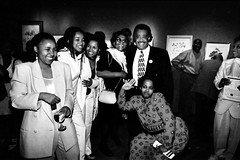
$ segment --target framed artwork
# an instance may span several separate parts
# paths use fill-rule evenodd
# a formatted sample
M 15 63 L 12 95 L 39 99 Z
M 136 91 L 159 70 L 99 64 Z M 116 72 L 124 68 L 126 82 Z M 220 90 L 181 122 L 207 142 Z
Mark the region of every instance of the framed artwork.
M 211 55 L 215 53 L 215 52 L 222 53 L 223 58 L 224 60 L 228 58 L 227 57 L 229 53 L 230 47 L 230 43 L 225 43 L 211 42 L 207 42 L 205 48 L 205 60 L 211 59 Z
M 24 22 L 21 24 L 22 38 L 22 44 L 23 50 L 25 53 L 26 49 L 26 43 L 34 37 L 34 35 L 39 34 L 37 33 L 43 32 L 43 21 L 27 21 L 29 22 Z
M 166 49 L 168 52 L 170 59 L 170 61 L 174 58 L 180 53 L 184 51 L 192 48 L 192 44 L 193 36 L 191 35 L 167 35 Z

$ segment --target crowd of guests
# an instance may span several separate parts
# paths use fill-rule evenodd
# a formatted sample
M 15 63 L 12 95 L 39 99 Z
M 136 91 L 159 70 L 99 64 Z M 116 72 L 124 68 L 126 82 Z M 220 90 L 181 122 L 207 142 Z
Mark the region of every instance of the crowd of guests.
M 239 134 L 240 102 L 227 99 L 223 96 L 224 86 L 230 86 L 233 79 L 240 80 L 240 38 L 238 37 L 234 40 L 233 57 L 227 60 L 223 60 L 221 53 L 217 51 L 212 52 L 210 60 L 204 60 L 205 56 L 201 51 L 202 45 L 202 39 L 195 39 L 191 49 L 181 53 L 170 62 L 167 50 L 149 45 L 153 38 L 150 26 L 143 24 L 137 24 L 132 32 L 126 28 L 113 32 L 110 41 L 112 46 L 107 46 L 104 33 L 100 31 L 94 33 L 86 32 L 78 27 L 72 26 L 66 29 L 63 37 L 57 43 L 51 34 L 43 32 L 36 35 L 27 44 L 27 55 L 31 55 L 28 59 L 20 58 L 11 53 L 7 61 L 4 54 L 0 54 L 1 94 L 1 115 L 9 115 L 13 114 L 16 116 L 4 116 L 5 120 L 11 119 L 14 129 L 9 128 L 9 134 L 5 143 L 9 145 L 12 138 L 17 138 L 17 146 L 22 157 L 26 159 L 72 159 L 76 160 L 97 159 L 90 139 L 94 120 L 101 128 L 99 150 L 107 156 L 115 156 L 108 144 L 111 137 L 117 146 L 121 144 L 118 131 L 120 122 L 124 117 L 127 122 L 128 139 L 126 159 L 136 160 L 157 159 L 161 160 L 168 159 L 167 151 L 178 157 L 188 144 L 190 139 L 188 123 L 191 115 L 196 115 L 197 133 L 209 140 L 214 139 L 214 154 L 210 155 L 209 160 L 217 160 L 221 159 L 233 160 L 240 138 Z M 179 85 L 179 113 L 174 113 L 171 108 L 174 97 L 173 67 L 180 74 Z M 114 104 L 100 103 L 98 99 L 103 89 L 115 91 L 118 101 Z M 238 80 L 236 86 L 236 90 L 240 91 L 240 85 Z M 158 146 L 152 145 L 156 143 L 160 144 Z M 17 133 L 14 137 L 13 132 Z

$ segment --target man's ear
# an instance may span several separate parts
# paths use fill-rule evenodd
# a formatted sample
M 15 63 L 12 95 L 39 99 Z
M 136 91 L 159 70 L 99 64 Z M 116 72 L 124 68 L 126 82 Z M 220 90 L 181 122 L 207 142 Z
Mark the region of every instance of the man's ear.
M 38 49 L 35 45 L 34 47 L 34 51 L 37 53 L 38 53 Z
M 147 38 L 148 40 L 149 43 L 151 40 L 151 38 L 150 37 Z

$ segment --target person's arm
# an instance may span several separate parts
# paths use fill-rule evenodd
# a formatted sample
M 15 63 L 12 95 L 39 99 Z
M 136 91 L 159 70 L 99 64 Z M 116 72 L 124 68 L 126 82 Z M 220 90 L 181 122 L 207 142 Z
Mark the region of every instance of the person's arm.
M 165 126 L 165 130 L 163 134 L 164 144 L 163 144 L 166 149 L 170 149 L 172 146 L 173 139 L 175 127 L 175 118 L 171 110 L 169 105 L 166 102 L 165 98 L 162 93 L 156 93 L 156 97 L 161 104 L 157 105 L 160 106 L 158 111 L 160 116 L 161 115 L 163 116 L 161 117 L 164 122 Z
M 172 62 L 171 60 L 173 67 L 174 67 L 178 69 L 183 70 L 184 68 L 183 61 L 185 58 L 187 54 L 187 52 L 183 52 L 179 54 L 179 55 L 172 59 Z
M 14 72 L 13 76 L 11 80 L 11 84 L 10 95 L 12 101 L 12 105 L 14 108 L 23 109 L 34 110 L 34 111 L 38 110 L 41 106 L 41 102 L 43 101 L 39 101 L 39 97 L 40 93 L 39 92 L 33 93 L 29 93 L 28 91 L 31 83 L 30 80 L 31 70 L 29 66 L 23 65 L 17 65 Z
M 230 84 L 230 80 L 225 77 L 226 76 L 224 72 L 226 67 L 226 63 L 224 62 L 223 61 L 215 77 L 214 82 L 213 82 L 218 90 L 220 90 L 225 86 L 223 85 L 227 85 Z
M 4 82 L 8 81 L 9 77 L 8 71 L 7 70 L 4 66 L 0 65 L 0 78 L 1 82 Z
M 163 93 L 167 101 L 167 102 L 171 104 L 173 100 L 173 78 L 172 67 L 171 65 L 169 56 L 167 52 L 166 51 L 165 58 L 165 62 L 166 60 L 164 71 L 165 72 L 164 75 L 163 83 L 164 81 L 163 88 L 162 93 Z
M 62 109 L 66 116 L 66 118 L 67 118 L 71 117 L 73 110 L 75 102 L 76 104 L 76 100 L 75 98 L 77 97 L 74 97 L 74 93 L 72 85 L 72 80 L 71 71 L 69 65 L 65 65 L 65 76 L 66 86 L 66 90 L 65 101 L 63 106 L 64 108 Z
M 97 71 L 97 76 L 104 78 L 126 78 L 127 77 L 127 73 L 123 71 L 119 72 L 113 72 L 106 70 L 102 70 L 104 71 Z
M 126 93 L 124 89 L 121 89 L 119 94 L 118 97 L 117 101 L 118 105 L 121 110 L 128 111 L 135 110 L 135 109 L 132 102 L 132 98 L 131 97 L 130 101 L 126 101 Z

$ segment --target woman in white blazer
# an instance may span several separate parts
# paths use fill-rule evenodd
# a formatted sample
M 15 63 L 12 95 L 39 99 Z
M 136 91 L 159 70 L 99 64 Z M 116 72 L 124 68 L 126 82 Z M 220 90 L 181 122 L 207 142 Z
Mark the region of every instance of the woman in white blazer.
M 220 159 L 231 160 L 235 159 L 234 155 L 237 149 L 240 138 L 240 96 L 239 99 L 235 101 L 228 99 L 224 98 L 224 86 L 230 85 L 234 81 L 230 77 L 234 78 L 239 80 L 234 86 L 236 86 L 236 92 L 240 92 L 240 82 L 239 84 L 240 76 L 240 35 L 234 41 L 233 54 L 233 58 L 223 61 L 219 69 L 215 78 L 214 83 L 217 89 L 221 90 L 218 96 L 217 105 L 216 103 L 215 109 L 214 128 L 213 132 L 214 146 L 214 154 L 209 157 L 209 160 L 216 160 Z
M 56 57 L 56 42 L 52 35 L 47 33 L 39 33 L 33 38 L 34 42 L 34 49 L 37 54 L 37 59 L 34 63 L 27 62 L 16 66 L 11 82 L 11 87 L 10 94 L 12 101 L 12 106 L 16 108 L 25 110 L 20 131 L 20 152 L 23 157 L 29 159 L 50 159 L 54 160 L 56 155 L 58 160 L 69 159 L 79 160 L 79 150 L 75 128 L 71 117 L 74 104 L 74 97 L 72 85 L 70 67 L 65 63 L 54 61 Z M 67 127 L 65 131 L 58 131 L 59 125 L 54 119 L 54 112 L 60 112 L 64 115 L 63 120 L 63 125 Z
M 92 123 L 96 116 L 98 111 L 98 103 L 99 93 L 103 90 L 104 86 L 103 79 L 97 76 L 97 70 L 96 72 L 97 63 L 98 59 L 99 61 L 99 53 L 101 49 L 101 45 L 99 44 L 102 44 L 100 38 L 95 34 L 89 34 L 87 38 L 86 49 L 86 51 L 82 58 L 82 65 L 80 77 L 81 81 L 81 84 L 79 84 L 80 99 L 79 102 L 80 105 L 83 113 L 84 120 L 86 127 L 86 144 L 85 157 L 87 157 L 87 159 L 95 159 L 95 155 L 92 151 L 92 148 L 90 138 L 91 133 Z
M 79 89 L 80 85 L 81 85 L 80 74 L 82 66 L 82 58 L 84 53 L 85 43 L 84 31 L 81 28 L 77 27 L 69 27 L 65 32 L 63 37 L 65 42 L 64 41 L 65 46 L 57 53 L 58 55 L 58 61 L 60 61 L 68 64 L 70 67 L 72 78 L 73 87 L 74 93 L 76 96 L 74 108 L 72 117 L 75 127 L 77 134 L 78 141 L 80 152 L 80 159 L 78 160 L 84 160 L 85 158 L 85 152 L 86 148 L 85 147 L 86 127 L 84 123 L 82 110 L 79 104 L 81 99 L 81 93 Z

